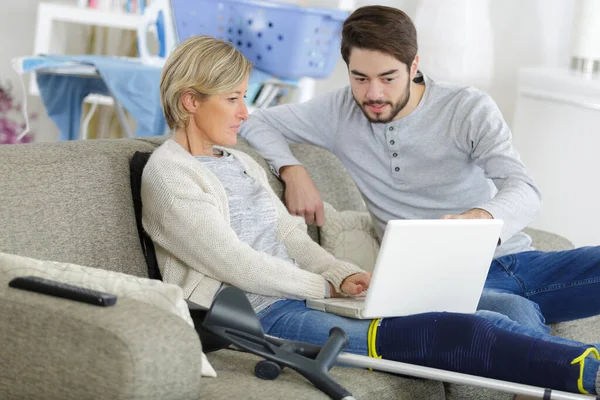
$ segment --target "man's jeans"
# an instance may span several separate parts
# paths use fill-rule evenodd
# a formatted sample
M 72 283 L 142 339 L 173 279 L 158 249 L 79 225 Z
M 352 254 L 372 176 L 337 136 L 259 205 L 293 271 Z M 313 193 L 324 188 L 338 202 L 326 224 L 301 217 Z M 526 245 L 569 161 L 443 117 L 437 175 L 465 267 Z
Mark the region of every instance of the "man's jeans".
M 550 333 L 550 328 L 545 324 L 571 320 L 600 314 L 600 246 L 596 247 L 585 247 L 567 251 L 553 252 L 531 251 L 513 254 L 497 258 L 492 263 L 478 309 L 496 312 L 489 315 L 490 319 L 496 318 L 498 313 L 507 316 L 511 319 L 540 333 Z M 476 314 L 486 317 L 486 313 L 480 311 Z M 501 321 L 494 321 L 496 325 L 502 326 Z

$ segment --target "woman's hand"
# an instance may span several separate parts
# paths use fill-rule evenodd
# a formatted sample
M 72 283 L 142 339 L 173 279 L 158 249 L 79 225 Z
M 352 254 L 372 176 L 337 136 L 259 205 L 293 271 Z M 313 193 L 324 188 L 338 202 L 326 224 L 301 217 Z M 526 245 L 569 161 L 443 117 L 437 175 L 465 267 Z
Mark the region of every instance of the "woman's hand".
M 349 295 L 358 295 L 369 288 L 372 272 L 367 273 L 357 273 L 349 276 L 345 278 L 341 285 L 342 294 Z M 330 282 L 330 287 L 331 297 L 340 297 L 341 295 L 335 291 L 335 289 Z

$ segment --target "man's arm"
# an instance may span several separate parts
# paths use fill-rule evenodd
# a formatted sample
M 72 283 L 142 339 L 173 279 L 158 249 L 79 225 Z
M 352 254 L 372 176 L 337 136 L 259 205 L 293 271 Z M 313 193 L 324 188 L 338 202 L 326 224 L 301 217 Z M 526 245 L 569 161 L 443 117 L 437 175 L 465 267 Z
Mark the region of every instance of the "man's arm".
M 503 243 L 531 223 L 539 213 L 541 205 L 541 195 L 533 179 L 525 167 L 512 143 L 512 134 L 495 102 L 486 93 L 476 98 L 471 99 L 461 106 L 470 110 L 464 118 L 459 136 L 464 138 L 466 133 L 466 140 L 462 143 L 470 152 L 472 159 L 485 171 L 485 176 L 493 181 L 499 192 L 489 201 L 465 213 L 465 217 L 475 217 L 484 218 L 488 216 L 505 221 L 500 240 Z
M 303 143 L 315 145 L 333 152 L 337 127 L 341 110 L 344 106 L 344 93 L 349 89 L 343 89 L 336 92 L 315 98 L 303 103 L 282 105 L 267 109 L 255 111 L 247 121 L 242 124 L 240 135 L 250 143 L 272 167 L 274 173 L 280 175 L 285 184 L 285 202 L 290 214 L 303 216 L 308 224 L 315 222 L 321 227 L 324 223 L 324 216 L 322 199 L 307 171 L 293 155 L 289 148 L 289 143 Z

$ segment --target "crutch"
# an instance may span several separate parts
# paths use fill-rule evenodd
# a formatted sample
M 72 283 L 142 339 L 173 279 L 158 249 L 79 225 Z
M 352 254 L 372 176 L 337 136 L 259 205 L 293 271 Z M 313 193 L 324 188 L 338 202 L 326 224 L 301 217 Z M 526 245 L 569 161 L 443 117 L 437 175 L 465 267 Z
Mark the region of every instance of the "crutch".
M 339 328 L 332 328 L 328 341 L 322 347 L 307 343 L 283 340 L 264 334 L 261 324 L 242 290 L 234 287 L 226 287 L 217 294 L 211 308 L 207 311 L 190 303 L 190 310 L 195 323 L 202 321 L 197 328 L 206 351 L 226 347 L 231 344 L 266 359 L 257 363 L 255 373 L 258 378 L 272 380 L 278 377 L 283 367 L 288 367 L 301 374 L 327 395 L 336 400 L 347 400 L 354 399 L 350 392 L 334 381 L 328 373 L 332 366 L 337 363 L 422 378 L 492 389 L 504 392 L 555 400 L 588 400 L 591 396 L 538 387 L 428 367 L 341 352 L 348 344 L 347 335 Z

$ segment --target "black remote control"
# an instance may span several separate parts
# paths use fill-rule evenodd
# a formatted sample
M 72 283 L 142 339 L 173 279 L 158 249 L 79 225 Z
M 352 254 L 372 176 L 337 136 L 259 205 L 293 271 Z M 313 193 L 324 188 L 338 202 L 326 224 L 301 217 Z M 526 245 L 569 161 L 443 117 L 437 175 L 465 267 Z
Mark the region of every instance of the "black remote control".
M 69 284 L 34 276 L 26 276 L 12 279 L 9 283 L 10 288 L 11 287 L 54 296 L 99 306 L 111 306 L 115 304 L 117 299 L 115 295 L 92 290 Z

